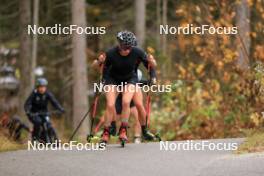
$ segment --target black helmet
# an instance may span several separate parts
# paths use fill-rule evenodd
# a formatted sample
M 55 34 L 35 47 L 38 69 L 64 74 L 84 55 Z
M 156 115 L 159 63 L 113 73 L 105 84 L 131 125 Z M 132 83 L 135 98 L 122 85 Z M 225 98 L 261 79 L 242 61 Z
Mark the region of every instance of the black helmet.
M 118 32 L 117 37 L 117 39 L 121 45 L 130 46 L 137 46 L 137 40 L 135 35 L 133 35 L 135 34 L 129 31 L 120 31 L 122 32 Z
M 48 85 L 48 81 L 44 78 L 38 78 L 36 81 L 36 87 L 43 86 L 47 86 Z

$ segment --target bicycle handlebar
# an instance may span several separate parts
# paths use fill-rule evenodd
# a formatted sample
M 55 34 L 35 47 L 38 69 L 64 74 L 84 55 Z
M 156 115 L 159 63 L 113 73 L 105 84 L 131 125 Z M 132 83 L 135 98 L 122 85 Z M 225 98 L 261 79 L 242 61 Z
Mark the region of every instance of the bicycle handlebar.
M 43 116 L 48 116 L 56 114 L 62 114 L 62 112 L 58 111 L 53 111 L 49 112 L 42 112 L 30 113 L 30 115 L 34 116 L 45 115 Z

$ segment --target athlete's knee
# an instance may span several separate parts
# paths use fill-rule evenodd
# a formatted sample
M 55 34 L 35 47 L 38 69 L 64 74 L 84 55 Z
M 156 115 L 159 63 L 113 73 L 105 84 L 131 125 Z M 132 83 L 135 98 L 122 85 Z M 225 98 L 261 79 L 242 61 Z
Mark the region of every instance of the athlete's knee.
M 130 106 L 130 101 L 125 99 L 123 100 L 122 101 L 122 108 L 124 109 L 125 108 L 129 108 Z
M 108 102 L 106 106 L 106 107 L 108 110 L 109 111 L 114 111 L 115 109 L 115 104 L 110 102 Z
M 105 116 L 103 116 L 100 118 L 100 122 L 103 123 L 105 122 Z
M 142 109 L 143 108 L 144 110 L 144 106 L 142 102 L 135 102 L 134 100 L 134 103 L 137 109 Z

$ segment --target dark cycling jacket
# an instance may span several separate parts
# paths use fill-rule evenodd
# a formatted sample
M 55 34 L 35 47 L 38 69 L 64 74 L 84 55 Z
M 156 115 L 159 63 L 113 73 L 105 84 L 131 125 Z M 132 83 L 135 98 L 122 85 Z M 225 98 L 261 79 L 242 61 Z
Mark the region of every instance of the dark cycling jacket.
M 122 56 L 119 54 L 119 50 L 118 46 L 117 46 L 110 49 L 106 52 L 106 57 L 103 74 L 104 79 L 108 75 L 117 80 L 127 80 L 131 78 L 136 74 L 137 76 L 137 69 L 142 61 L 143 65 L 147 68 L 148 68 L 148 64 L 147 55 L 143 50 L 137 47 L 132 47 L 131 51 L 128 56 Z M 152 67 L 150 70 L 150 74 L 151 78 L 156 77 L 156 75 L 155 71 Z
M 28 113 L 45 112 L 48 112 L 48 103 L 50 102 L 54 108 L 58 109 L 59 111 L 64 112 L 64 110 L 63 108 L 55 98 L 51 92 L 49 91 L 47 91 L 43 94 L 38 93 L 36 89 L 35 89 L 28 98 L 25 103 L 24 107 L 25 111 L 28 115 Z

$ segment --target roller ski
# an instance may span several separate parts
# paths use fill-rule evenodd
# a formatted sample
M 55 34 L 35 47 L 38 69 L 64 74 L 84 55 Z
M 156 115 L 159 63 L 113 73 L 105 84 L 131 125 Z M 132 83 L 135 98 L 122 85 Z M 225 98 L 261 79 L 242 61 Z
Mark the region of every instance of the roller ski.
M 127 134 L 127 125 L 126 124 L 122 124 L 119 131 L 119 138 L 121 145 L 121 147 L 125 147 L 126 142 L 128 141 Z

